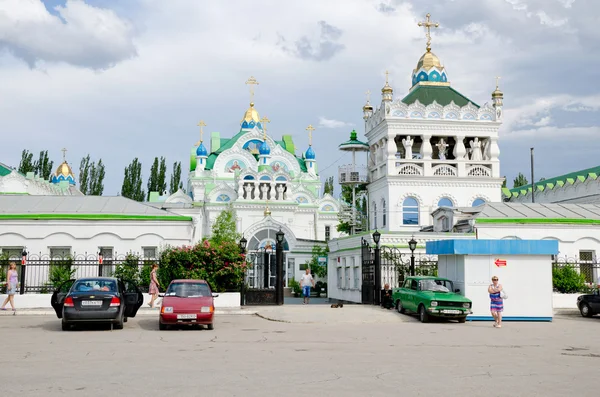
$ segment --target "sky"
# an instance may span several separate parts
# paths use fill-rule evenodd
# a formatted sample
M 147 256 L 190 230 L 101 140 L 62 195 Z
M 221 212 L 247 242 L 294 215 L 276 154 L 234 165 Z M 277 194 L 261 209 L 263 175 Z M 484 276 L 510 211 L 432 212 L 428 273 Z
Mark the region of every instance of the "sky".
M 284 134 L 293 135 L 298 155 L 308 147 L 307 125 L 314 125 L 313 144 L 322 177 L 337 175 L 337 167 L 351 162 L 351 155 L 337 151 L 338 145 L 348 139 L 352 128 L 364 139 L 362 112 L 366 90 L 371 90 L 371 102 L 379 105 L 387 69 L 395 100 L 404 97 L 410 88 L 411 72 L 425 49 L 425 31 L 416 25 L 429 12 L 440 27 L 432 33 L 432 49 L 445 65 L 452 87 L 479 104 L 490 102 L 497 75 L 504 95 L 505 119 L 500 131 L 501 174 L 507 176 L 509 188 L 519 171 L 529 176 L 530 147 L 535 147 L 535 177 L 546 178 L 599 165 L 600 145 L 600 29 L 600 3 L 596 0 L 451 0 L 425 1 L 378 0 L 307 0 L 300 2 L 269 0 L 244 1 L 134 0 L 0 0 L 0 161 L 17 167 L 23 148 L 35 152 L 47 149 L 56 166 L 62 159 L 62 148 L 77 175 L 80 159 L 88 154 L 106 164 L 105 196 L 119 193 L 125 167 L 137 156 L 142 162 L 145 183 L 154 157 L 165 156 L 170 170 L 172 163 L 181 160 L 183 170 L 189 169 L 189 152 L 199 137 L 198 120 L 206 122 L 205 134 L 216 131 L 229 138 L 239 131 L 241 118 L 248 107 L 249 93 L 245 81 L 252 75 L 258 80 L 254 100 L 260 115 L 269 117 L 268 134 L 278 139 Z

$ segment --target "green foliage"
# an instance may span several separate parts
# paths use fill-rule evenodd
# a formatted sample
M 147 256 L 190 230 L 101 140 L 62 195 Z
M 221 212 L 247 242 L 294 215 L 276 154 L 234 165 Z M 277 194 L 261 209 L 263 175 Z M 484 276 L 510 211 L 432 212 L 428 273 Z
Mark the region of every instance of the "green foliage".
M 96 165 L 96 163 L 90 159 L 90 155 L 89 154 L 81 160 L 79 171 L 79 190 L 86 195 L 102 195 L 104 187 L 103 182 L 105 175 L 105 168 L 101 158 Z
M 62 284 L 74 278 L 75 273 L 77 269 L 72 267 L 73 259 L 68 257 L 62 259 L 52 260 L 50 265 L 49 272 L 48 281 L 42 289 L 41 292 L 43 293 L 47 293 L 59 288 Z
M 569 265 L 562 266 L 553 268 L 553 285 L 555 289 L 562 293 L 572 293 L 581 292 L 586 289 L 585 282 L 585 276 Z
M 327 278 L 327 269 L 328 267 L 326 262 L 324 265 L 319 264 L 318 259 L 321 256 L 327 256 L 329 251 L 328 246 L 314 245 L 312 249 L 312 254 L 311 259 L 305 262 L 306 266 L 308 266 L 314 273 L 317 277 L 322 278 Z
M 506 181 L 507 183 L 506 177 L 502 177 L 504 178 L 502 186 L 502 188 L 506 188 L 507 186 Z
M 27 150 L 26 149 L 22 151 L 22 157 L 18 168 L 18 172 L 19 172 L 26 175 L 29 172 L 33 172 L 35 171 L 35 167 L 33 161 L 33 153 L 31 153 Z
M 333 195 L 334 191 L 334 177 L 332 176 L 328 178 L 327 178 L 324 185 L 324 190 L 323 195 L 328 194 Z
M 141 173 L 142 165 L 136 157 L 125 169 L 124 174 L 124 178 L 121 190 L 121 195 L 128 198 L 138 201 L 142 202 L 145 198 L 145 192 L 142 188 L 142 171 Z
M 241 235 L 237 231 L 236 221 L 237 217 L 236 212 L 230 203 L 227 208 L 219 214 L 212 226 L 212 234 L 210 240 L 211 243 L 217 245 L 223 242 L 235 243 L 237 245 L 239 240 L 241 239 Z
M 123 262 L 122 262 L 116 266 L 113 275 L 115 277 L 123 280 L 132 282 L 139 286 L 148 285 L 146 284 L 142 284 L 141 276 L 140 259 L 139 257 L 133 254 L 128 254 Z
M 515 188 L 527 185 L 529 183 L 526 177 L 521 173 L 519 173 L 517 177 L 514 179 L 513 184 L 513 188 Z
M 161 195 L 166 192 L 166 161 L 164 157 L 160 157 L 160 163 L 158 157 L 155 157 L 153 164 L 150 171 L 150 176 L 147 182 L 148 194 L 147 200 L 151 192 L 157 192 Z
M 340 199 L 345 203 L 350 205 L 354 204 L 356 211 L 356 215 L 358 219 L 366 219 L 367 215 L 367 202 L 364 194 L 366 191 L 366 185 L 357 185 L 355 188 L 355 200 L 353 204 L 352 185 L 343 185 Z M 338 215 L 339 222 L 336 228 L 339 232 L 350 234 L 352 230 L 352 225 L 343 218 L 341 211 Z
M 233 290 L 238 291 L 243 281 L 245 269 L 248 265 L 244 255 L 240 253 L 237 241 L 228 241 L 222 240 L 217 243 L 207 240 L 192 246 L 170 247 L 161 252 L 160 263 L 158 274 L 159 281 L 163 286 L 167 286 L 171 280 L 180 278 L 185 279 L 202 279 L 207 281 L 215 291 L 222 291 Z
M 181 180 L 181 162 L 175 162 L 173 165 L 173 169 L 170 180 L 170 186 L 169 190 L 170 194 L 172 194 L 176 192 L 180 189 L 184 190 L 183 189 L 183 183 Z
M 48 155 L 48 150 L 44 151 L 40 151 L 39 159 L 34 163 L 35 173 L 39 176 L 45 180 L 49 180 L 52 172 L 53 165 L 53 161 L 50 161 Z
M 301 294 L 302 290 L 302 289 L 299 282 L 294 279 L 290 279 L 288 282 L 289 289 L 290 287 L 292 291 L 292 292 L 297 295 Z

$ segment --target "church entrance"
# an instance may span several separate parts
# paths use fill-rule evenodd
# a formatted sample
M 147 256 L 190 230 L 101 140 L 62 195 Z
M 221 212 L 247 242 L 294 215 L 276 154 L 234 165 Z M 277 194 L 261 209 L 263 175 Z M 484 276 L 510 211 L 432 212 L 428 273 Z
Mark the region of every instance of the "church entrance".
M 246 270 L 242 301 L 244 305 L 274 305 L 283 304 L 283 290 L 286 277 L 285 272 L 286 254 L 289 250 L 289 246 L 285 238 L 281 244 L 282 248 L 278 254 L 276 247 L 276 230 L 268 228 L 260 231 L 250 238 L 248 242 L 248 253 L 246 257 L 249 266 Z M 281 258 L 277 257 L 281 254 Z

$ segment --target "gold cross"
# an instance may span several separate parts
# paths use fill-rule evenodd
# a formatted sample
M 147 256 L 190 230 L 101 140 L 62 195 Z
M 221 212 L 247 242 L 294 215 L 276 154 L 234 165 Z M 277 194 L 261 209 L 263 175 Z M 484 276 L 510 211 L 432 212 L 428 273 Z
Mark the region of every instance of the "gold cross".
M 499 87 L 499 79 L 502 77 L 498 76 L 496 78 L 496 89 L 500 88 Z
M 264 134 L 264 141 L 266 141 L 266 137 L 267 129 L 266 123 L 270 123 L 271 121 L 265 116 L 259 121 L 261 121 Z
M 64 148 L 61 150 L 63 154 L 63 161 L 66 161 L 66 154 L 67 150 L 68 149 Z
M 259 84 L 256 79 L 252 76 L 250 76 L 250 78 L 244 83 L 248 85 L 249 85 L 250 93 L 250 100 L 251 104 L 253 102 L 254 94 L 254 85 L 259 85 Z
M 430 52 L 431 48 L 431 38 L 430 29 L 431 27 L 435 27 L 435 28 L 439 27 L 439 23 L 435 22 L 431 22 L 430 17 L 430 13 L 426 13 L 426 21 L 420 22 L 418 22 L 418 26 L 420 27 L 424 26 L 427 30 L 426 34 L 427 40 L 427 52 Z
M 368 103 L 370 99 L 370 94 L 371 94 L 370 90 L 368 90 L 364 93 L 366 94 L 367 102 Z
M 309 146 L 313 145 L 312 144 L 312 132 L 316 129 L 311 125 L 309 125 L 306 129 L 309 133 Z
M 197 144 L 198 147 L 203 141 L 203 127 L 206 126 L 205 122 L 202 120 L 196 125 L 200 127 L 200 140 Z

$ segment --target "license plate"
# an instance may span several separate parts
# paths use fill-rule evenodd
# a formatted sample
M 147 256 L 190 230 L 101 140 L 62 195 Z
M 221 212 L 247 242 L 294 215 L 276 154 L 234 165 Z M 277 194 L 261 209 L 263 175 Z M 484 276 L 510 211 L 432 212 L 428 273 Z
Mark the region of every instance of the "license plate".
M 177 319 L 196 319 L 197 317 L 197 315 L 195 314 L 178 314 L 177 317 Z
M 459 310 L 442 310 L 442 313 L 447 314 L 461 314 L 461 311 Z
M 93 306 L 97 307 L 98 306 L 102 306 L 102 301 L 100 300 L 83 300 L 85 301 L 81 301 L 81 305 L 84 306 Z

